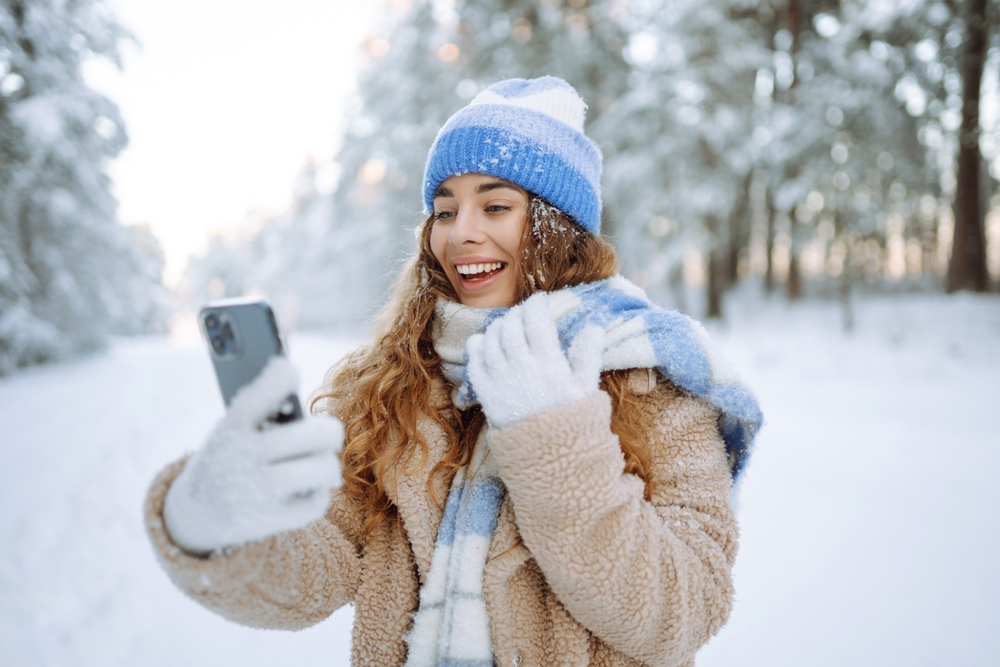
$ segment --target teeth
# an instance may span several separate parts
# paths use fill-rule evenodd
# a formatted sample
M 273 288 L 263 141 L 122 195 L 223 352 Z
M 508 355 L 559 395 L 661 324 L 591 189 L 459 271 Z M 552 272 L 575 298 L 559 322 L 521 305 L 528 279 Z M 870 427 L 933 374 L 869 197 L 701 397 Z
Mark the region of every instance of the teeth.
M 457 272 L 462 275 L 472 275 L 492 271 L 499 269 L 503 266 L 503 262 L 494 262 L 492 263 L 469 264 L 457 265 L 456 268 Z

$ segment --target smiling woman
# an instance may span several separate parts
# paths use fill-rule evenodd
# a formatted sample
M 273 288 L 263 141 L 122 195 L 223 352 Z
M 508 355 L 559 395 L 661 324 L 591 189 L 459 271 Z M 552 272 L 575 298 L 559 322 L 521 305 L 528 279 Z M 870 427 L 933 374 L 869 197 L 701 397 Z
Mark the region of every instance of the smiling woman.
M 195 599 L 228 618 L 256 627 L 299 628 L 321 621 L 343 604 L 355 604 L 354 662 L 383 665 L 692 665 L 695 652 L 726 622 L 732 602 L 731 574 L 738 535 L 729 496 L 762 419 L 753 395 L 712 350 L 702 327 L 678 313 L 657 309 L 638 288 L 619 277 L 612 243 L 599 235 L 601 154 L 583 133 L 584 104 L 573 88 L 556 78 L 495 83 L 449 119 L 430 150 L 422 187 L 427 212 L 415 251 L 377 325 L 373 340 L 333 368 L 313 407 L 316 418 L 258 433 L 252 426 L 295 387 L 288 365 L 272 366 L 250 385 L 199 453 L 162 472 L 147 498 L 147 525 L 159 557 L 173 580 Z M 330 459 L 343 438 L 341 477 Z

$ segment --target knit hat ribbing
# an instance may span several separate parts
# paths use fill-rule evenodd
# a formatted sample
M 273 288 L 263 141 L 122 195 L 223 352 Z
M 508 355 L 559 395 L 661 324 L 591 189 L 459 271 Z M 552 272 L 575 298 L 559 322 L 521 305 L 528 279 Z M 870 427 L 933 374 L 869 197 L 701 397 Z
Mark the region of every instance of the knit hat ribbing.
M 532 80 L 510 79 L 497 83 L 478 94 L 469 105 L 453 114 L 439 132 L 428 156 L 423 183 L 423 195 L 426 212 L 432 211 L 434 194 L 439 185 L 450 176 L 468 173 L 481 173 L 505 179 L 541 197 L 567 214 L 588 231 L 598 234 L 601 214 L 600 183 L 602 157 L 598 147 L 583 134 L 583 127 L 586 105 L 574 89 L 562 79 L 547 76 Z

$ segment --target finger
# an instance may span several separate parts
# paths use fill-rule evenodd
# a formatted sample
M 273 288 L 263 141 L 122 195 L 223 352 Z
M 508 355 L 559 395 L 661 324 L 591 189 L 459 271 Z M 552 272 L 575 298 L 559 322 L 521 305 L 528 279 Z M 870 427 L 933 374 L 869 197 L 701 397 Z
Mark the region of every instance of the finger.
M 484 353 L 485 335 L 480 333 L 469 336 L 466 343 L 466 353 L 468 360 L 468 365 L 470 368 L 474 365 L 478 366 L 482 363 Z
M 493 322 L 485 332 L 482 349 L 482 371 L 491 376 L 505 367 L 507 354 L 504 348 L 504 340 L 509 313 L 502 318 Z
M 307 458 L 291 460 L 270 466 L 266 469 L 265 477 L 269 495 L 282 501 L 304 497 L 313 493 L 339 487 L 342 481 L 341 463 L 333 454 L 322 456 L 315 456 Z
M 510 310 L 499 323 L 498 342 L 504 359 L 510 362 L 527 360 L 530 356 L 530 348 L 526 336 L 523 306 L 518 306 Z
M 330 501 L 330 494 L 324 491 L 320 491 L 276 501 L 267 507 L 266 511 L 253 518 L 255 531 L 261 537 L 272 535 L 302 528 L 322 518 L 325 514 Z
M 466 352 L 468 359 L 467 368 L 468 378 L 474 391 L 477 382 L 485 373 L 484 363 L 485 347 L 486 340 L 484 334 L 474 334 L 467 339 L 466 348 Z
M 286 460 L 318 455 L 327 455 L 340 451 L 344 437 L 343 426 L 339 420 L 329 415 L 318 415 L 261 432 L 257 438 L 258 442 L 259 459 L 264 465 Z
M 241 389 L 232 400 L 227 410 L 226 421 L 233 425 L 249 428 L 256 426 L 274 412 L 287 397 L 296 392 L 298 384 L 298 373 L 289 361 L 283 356 L 277 356 L 272 358 L 257 377 Z
M 603 350 L 606 338 L 604 328 L 597 326 L 588 326 L 583 329 L 572 342 L 568 351 L 568 359 L 574 375 L 586 388 L 590 389 L 594 387 L 599 378 L 602 367 Z
M 282 506 L 283 521 L 289 529 L 302 528 L 324 517 L 330 502 L 330 494 L 326 491 L 318 491 L 306 496 L 287 500 Z
M 560 343 L 556 324 L 553 320 L 549 309 L 547 295 L 543 293 L 538 293 L 524 303 L 524 311 L 523 315 L 526 339 L 529 346 L 536 355 L 543 355 L 547 357 L 556 353 L 562 355 L 562 348 Z M 535 298 L 540 296 L 545 298 Z

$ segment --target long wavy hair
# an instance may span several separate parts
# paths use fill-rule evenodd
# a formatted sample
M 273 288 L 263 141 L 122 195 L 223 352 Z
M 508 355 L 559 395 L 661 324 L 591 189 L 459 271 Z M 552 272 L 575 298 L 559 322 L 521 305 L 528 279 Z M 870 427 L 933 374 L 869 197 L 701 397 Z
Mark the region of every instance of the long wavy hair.
M 461 412 L 449 400 L 432 403 L 432 385 L 445 382 L 431 336 L 435 305 L 439 297 L 458 302 L 457 295 L 430 247 L 433 215 L 419 229 L 417 252 L 398 275 L 391 298 L 377 319 L 372 342 L 350 354 L 328 371 L 322 390 L 312 399 L 312 411 L 334 414 L 344 423 L 346 436 L 342 456 L 344 482 L 341 490 L 363 513 L 364 520 L 360 532 L 365 537 L 386 520 L 399 516 L 386 491 L 386 472 L 410 461 L 410 456 L 419 452 L 418 467 L 427 464 L 428 448 L 417 421 L 428 417 L 444 431 L 451 445 L 441 460 L 435 462 L 428 481 L 428 491 L 439 506 L 445 501 L 434 493 L 434 479 L 441 475 L 448 484 L 457 470 L 469 463 L 473 447 L 487 419 L 478 405 Z M 618 272 L 618 261 L 610 240 L 584 231 L 561 211 L 529 192 L 528 219 L 523 236 L 515 290 L 515 304 L 538 290 L 548 291 L 609 278 Z M 611 396 L 613 409 L 611 429 L 618 437 L 626 461 L 625 472 L 639 476 L 645 482 L 646 498 L 650 497 L 651 454 L 645 439 L 651 425 L 627 388 L 628 371 L 603 372 L 600 386 Z

